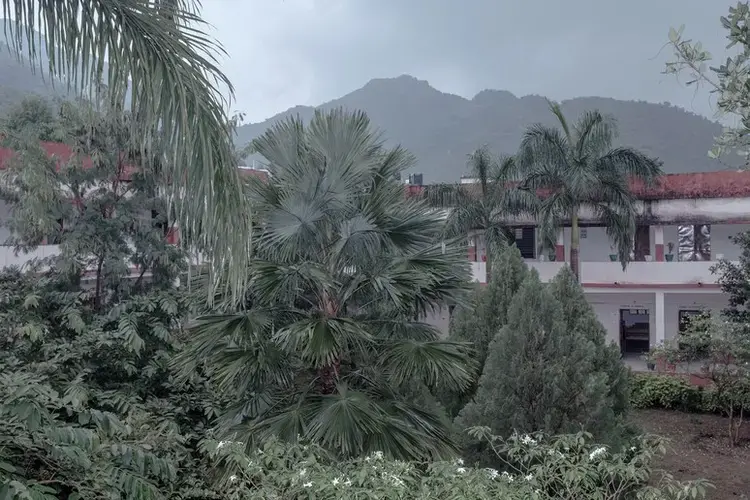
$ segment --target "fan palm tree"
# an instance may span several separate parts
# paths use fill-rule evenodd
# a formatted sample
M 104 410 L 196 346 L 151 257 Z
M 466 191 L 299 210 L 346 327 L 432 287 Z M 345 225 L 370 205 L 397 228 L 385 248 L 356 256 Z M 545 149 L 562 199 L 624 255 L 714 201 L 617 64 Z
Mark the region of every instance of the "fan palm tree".
M 636 224 L 636 199 L 630 188 L 631 180 L 638 179 L 652 186 L 662 174 L 661 163 L 630 147 L 611 148 L 617 133 L 615 120 L 595 110 L 584 113 L 571 128 L 558 103 L 550 103 L 550 108 L 559 123 L 559 129 L 536 124 L 528 128 L 523 137 L 517 159 L 524 178 L 519 188 L 540 195 L 537 217 L 542 245 L 548 248 L 554 246 L 563 223 L 569 221 L 571 226 L 570 265 L 577 280 L 580 275 L 579 250 L 580 244 L 579 221 L 582 209 L 592 210 L 595 217 L 605 226 L 607 234 L 617 250 L 624 269 L 630 259 Z
M 476 183 L 428 186 L 426 196 L 432 206 L 449 209 L 445 229 L 446 237 L 465 237 L 470 231 L 479 230 L 483 237 L 486 249 L 486 281 L 490 281 L 493 258 L 503 245 L 512 244 L 515 240 L 511 229 L 508 224 L 510 217 L 533 212 L 536 201 L 536 197 L 527 191 L 514 189 L 513 185 L 517 178 L 516 160 L 511 156 L 494 156 L 487 146 L 483 146 L 468 155 L 467 165 Z
M 19 58 L 27 57 L 33 67 L 40 68 L 51 80 L 71 85 L 89 96 L 103 88 L 113 104 L 123 105 L 129 96 L 131 110 L 145 126 L 137 130 L 145 150 L 157 134 L 167 144 L 165 163 L 171 166 L 167 177 L 175 195 L 188 201 L 179 205 L 180 223 L 193 244 L 213 260 L 214 268 L 225 270 L 223 283 L 236 293 L 242 289 L 249 237 L 248 205 L 232 154 L 231 124 L 227 114 L 228 101 L 221 96 L 222 86 L 232 95 L 232 85 L 218 68 L 217 56 L 222 48 L 205 34 L 205 24 L 198 15 L 199 1 L 193 0 L 2 0 L 5 37 Z M 99 85 L 106 78 L 105 88 Z
M 474 371 L 466 345 L 439 340 L 436 329 L 415 319 L 449 301 L 460 301 L 468 286 L 469 269 L 460 244 L 440 241 L 444 220 L 422 200 L 407 198 L 396 176 L 413 161 L 403 149 L 385 150 L 363 113 L 349 114 L 339 110 L 326 113 L 318 112 L 307 127 L 297 117 L 278 124 L 254 141 L 254 150 L 267 160 L 270 180 L 249 180 L 255 222 L 254 255 L 249 264 L 245 308 L 236 312 L 217 298 L 217 310 L 196 320 L 189 347 L 176 362 L 186 375 L 203 366 L 222 388 L 231 392 L 238 405 L 226 413 L 224 422 L 248 444 L 273 434 L 287 440 L 303 439 L 319 444 L 343 456 L 355 456 L 379 450 L 395 458 L 442 458 L 456 451 L 444 413 L 430 408 L 428 388 L 467 388 Z

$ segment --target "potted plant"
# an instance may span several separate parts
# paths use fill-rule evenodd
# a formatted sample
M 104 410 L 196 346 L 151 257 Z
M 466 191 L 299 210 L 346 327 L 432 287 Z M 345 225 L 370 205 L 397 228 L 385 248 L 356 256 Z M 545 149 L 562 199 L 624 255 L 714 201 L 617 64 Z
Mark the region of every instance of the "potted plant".
M 610 245 L 610 251 L 611 253 L 609 255 L 610 261 L 615 262 L 616 262 L 620 259 L 618 259 L 619 255 L 618 255 L 616 247 L 614 245 Z
M 665 256 L 666 261 L 670 262 L 674 260 L 674 252 L 673 254 L 674 248 L 674 242 L 668 242 L 667 244 L 667 248 L 668 252 Z
M 643 358 L 646 363 L 647 369 L 650 371 L 654 371 L 655 369 L 656 364 L 656 360 L 653 352 L 647 352 L 642 355 L 642 360 Z

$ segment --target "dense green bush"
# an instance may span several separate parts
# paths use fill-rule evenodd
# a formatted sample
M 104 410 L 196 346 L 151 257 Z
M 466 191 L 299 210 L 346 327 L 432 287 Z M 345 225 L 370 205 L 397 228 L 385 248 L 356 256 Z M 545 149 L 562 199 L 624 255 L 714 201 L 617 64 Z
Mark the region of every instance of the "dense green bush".
M 632 375 L 630 383 L 630 402 L 633 407 L 641 409 L 653 408 L 674 409 L 687 412 L 706 413 L 722 413 L 722 406 L 717 393 L 711 387 L 706 388 L 693 385 L 683 378 L 669 375 L 649 375 Z M 744 408 L 746 412 L 750 411 L 750 403 Z

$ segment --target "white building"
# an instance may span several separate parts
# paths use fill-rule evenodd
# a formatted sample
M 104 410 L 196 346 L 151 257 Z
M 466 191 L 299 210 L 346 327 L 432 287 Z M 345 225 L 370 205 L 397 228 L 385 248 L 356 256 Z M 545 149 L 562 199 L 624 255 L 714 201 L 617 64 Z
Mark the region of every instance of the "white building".
M 580 253 L 580 277 L 585 293 L 607 331 L 609 340 L 620 345 L 624 355 L 640 353 L 676 335 L 681 327 L 681 319 L 701 311 L 719 311 L 728 305 L 727 297 L 721 292 L 711 268 L 720 258 L 736 262 L 742 250 L 731 242 L 731 237 L 750 229 L 750 172 L 716 172 L 712 173 L 675 174 L 664 176 L 657 188 L 633 187 L 639 199 L 639 224 L 635 238 L 634 259 L 623 272 L 620 262 L 612 261 L 610 242 L 603 227 L 588 214 L 582 214 Z M 570 257 L 570 227 L 564 228 L 552 256 L 537 253 L 537 231 L 533 220 L 515 220 L 512 224 L 515 229 L 516 243 L 529 266 L 537 270 L 542 280 L 551 280 Z M 469 234 L 469 256 L 475 281 L 486 283 L 484 241 L 479 233 Z M 429 320 L 442 329 L 447 328 L 448 314 L 444 312 Z

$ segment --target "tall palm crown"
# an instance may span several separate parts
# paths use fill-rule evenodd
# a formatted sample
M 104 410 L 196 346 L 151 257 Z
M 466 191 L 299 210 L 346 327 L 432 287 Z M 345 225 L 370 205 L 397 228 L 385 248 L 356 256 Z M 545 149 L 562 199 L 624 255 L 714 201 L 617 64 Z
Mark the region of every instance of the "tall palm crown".
M 254 142 L 254 149 L 267 159 L 270 181 L 252 180 L 249 187 L 256 219 L 255 254 L 249 265 L 246 309 L 198 318 L 192 346 L 178 362 L 187 373 L 203 362 L 220 386 L 234 394 L 239 405 L 226 415 L 227 422 L 236 424 L 244 442 L 274 434 L 288 440 L 311 440 L 347 457 L 379 450 L 396 457 L 422 458 L 444 456 L 456 450 L 446 422 L 424 402 L 430 398 L 425 386 L 463 388 L 470 382 L 472 370 L 465 345 L 439 340 L 436 329 L 414 319 L 444 302 L 459 299 L 468 285 L 468 265 L 460 245 L 441 242 L 442 217 L 422 201 L 407 198 L 397 175 L 411 163 L 411 157 L 402 149 L 385 150 L 364 114 L 335 111 L 325 114 L 318 112 L 307 127 L 297 117 L 276 125 Z
M 617 132 L 615 121 L 597 111 L 585 112 L 571 128 L 558 104 L 550 102 L 550 107 L 559 123 L 559 129 L 537 124 L 529 127 L 523 137 L 517 160 L 523 179 L 519 189 L 541 195 L 537 208 L 537 218 L 543 247 L 552 248 L 564 223 L 571 225 L 570 264 L 576 278 L 580 277 L 579 248 L 579 222 L 582 208 L 589 209 L 604 226 L 624 268 L 629 260 L 633 245 L 636 222 L 636 199 L 630 189 L 630 180 L 636 178 L 651 186 L 662 175 L 661 162 L 629 147 L 611 148 Z
M 223 49 L 206 34 L 205 24 L 198 14 L 201 2 L 194 0 L 1 0 L 3 18 L 15 20 L 5 22 L 5 37 L 19 57 L 27 56 L 33 68 L 40 68 L 54 81 L 71 85 L 88 96 L 103 89 L 115 107 L 123 105 L 129 95 L 133 114 L 144 125 L 135 130 L 144 149 L 149 149 L 155 137 L 166 143 L 164 163 L 170 167 L 166 180 L 176 196 L 187 201 L 178 204 L 180 224 L 191 243 L 212 259 L 215 269 L 225 270 L 221 281 L 236 294 L 241 291 L 250 233 L 249 210 L 232 152 L 232 127 L 227 114 L 228 102 L 222 97 L 221 90 L 233 91 L 231 84 L 218 68 L 218 56 Z
M 517 180 L 517 166 L 513 157 L 507 156 L 496 157 L 485 145 L 468 155 L 467 165 L 475 183 L 471 184 L 438 185 L 428 186 L 426 196 L 432 206 L 450 209 L 446 222 L 445 230 L 447 237 L 464 237 L 472 230 L 479 230 L 484 239 L 487 252 L 486 270 L 487 280 L 490 280 L 493 257 L 504 244 L 515 242 L 508 223 L 509 217 L 532 211 L 536 201 L 534 196 L 527 191 L 512 189 L 512 183 Z

